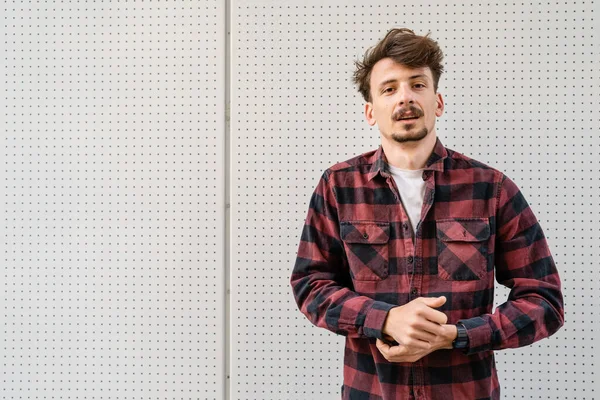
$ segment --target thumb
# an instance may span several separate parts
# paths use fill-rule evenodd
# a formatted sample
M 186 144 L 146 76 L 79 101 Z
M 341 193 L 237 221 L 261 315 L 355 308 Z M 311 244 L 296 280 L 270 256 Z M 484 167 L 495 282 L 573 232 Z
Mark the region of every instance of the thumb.
M 433 308 L 439 307 L 446 303 L 446 299 L 447 300 L 445 296 L 439 296 L 441 297 L 426 298 L 422 298 L 423 303 L 430 307 L 435 307 Z

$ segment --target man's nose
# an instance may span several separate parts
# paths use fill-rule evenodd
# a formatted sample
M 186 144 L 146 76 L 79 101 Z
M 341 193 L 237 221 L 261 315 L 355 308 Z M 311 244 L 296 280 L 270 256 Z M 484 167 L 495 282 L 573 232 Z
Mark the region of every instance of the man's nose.
M 399 88 L 398 93 L 399 91 L 399 96 L 398 100 L 399 104 L 411 104 L 414 102 L 413 95 L 412 91 L 407 88 Z

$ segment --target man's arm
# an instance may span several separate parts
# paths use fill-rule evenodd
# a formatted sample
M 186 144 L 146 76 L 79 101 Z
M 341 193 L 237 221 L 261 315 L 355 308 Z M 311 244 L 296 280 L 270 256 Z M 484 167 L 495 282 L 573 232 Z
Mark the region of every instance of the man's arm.
M 469 339 L 469 349 L 464 353 L 471 354 L 483 351 L 522 347 L 554 334 L 564 323 L 563 297 L 561 291 L 561 284 L 558 273 L 543 232 L 531 209 L 520 191 L 513 181 L 504 176 L 499 189 L 496 219 L 495 264 L 497 281 L 511 290 L 507 301 L 496 308 L 495 313 L 458 321 L 466 326 Z
M 296 261 L 290 280 L 296 302 L 301 312 L 315 325 L 344 336 L 382 338 L 382 329 L 388 311 L 396 305 L 378 301 L 360 295 L 353 291 L 347 258 L 340 237 L 337 204 L 329 179 L 329 172 L 325 170 L 311 198 L 308 213 L 302 233 Z

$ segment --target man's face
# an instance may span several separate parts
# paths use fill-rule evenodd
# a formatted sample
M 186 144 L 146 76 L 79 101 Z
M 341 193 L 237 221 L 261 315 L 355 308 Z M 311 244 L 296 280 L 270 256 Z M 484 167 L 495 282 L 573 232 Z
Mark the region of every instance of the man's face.
M 416 144 L 434 130 L 436 117 L 440 117 L 443 113 L 444 105 L 441 94 L 434 92 L 433 78 L 429 67 L 413 69 L 397 63 L 390 58 L 384 58 L 375 64 L 372 70 L 370 79 L 372 102 L 367 103 L 365 107 L 365 115 L 368 122 L 371 126 L 377 124 L 384 140 L 392 140 L 399 143 L 413 142 Z M 403 120 L 411 116 L 415 118 Z

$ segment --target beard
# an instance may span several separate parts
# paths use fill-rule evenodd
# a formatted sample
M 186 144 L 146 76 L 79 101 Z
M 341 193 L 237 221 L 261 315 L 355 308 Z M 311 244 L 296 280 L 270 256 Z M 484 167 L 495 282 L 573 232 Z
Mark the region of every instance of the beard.
M 415 141 L 419 141 L 425 138 L 429 132 L 427 128 L 423 127 L 420 131 L 412 132 L 400 133 L 392 132 L 391 137 L 395 142 L 399 143 L 403 143 Z

